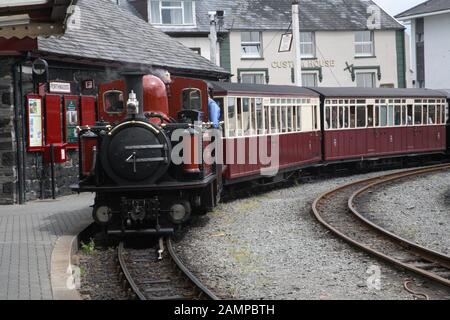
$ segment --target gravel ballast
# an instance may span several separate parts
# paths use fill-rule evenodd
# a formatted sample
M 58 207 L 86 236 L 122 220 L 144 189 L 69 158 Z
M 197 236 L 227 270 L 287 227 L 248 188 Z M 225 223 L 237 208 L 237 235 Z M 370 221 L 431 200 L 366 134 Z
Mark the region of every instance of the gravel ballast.
M 403 286 L 406 279 L 415 279 L 415 290 L 428 293 L 421 280 L 408 273 L 402 272 L 350 246 L 332 235 L 321 226 L 311 214 L 311 203 L 321 194 L 339 185 L 377 175 L 382 173 L 330 179 L 308 183 L 222 204 L 206 217 L 199 218 L 189 229 L 186 235 L 176 246 L 181 257 L 194 274 L 222 298 L 241 299 L 415 299 Z M 381 270 L 381 281 L 379 289 L 367 285 L 374 270 Z M 431 298 L 450 298 L 447 291 L 437 291 L 436 295 L 430 294 Z
M 358 201 L 358 208 L 363 215 L 376 224 L 406 239 L 450 256 L 450 171 L 425 175 L 411 179 L 402 180 L 381 188 L 374 189 L 369 193 L 364 194 Z

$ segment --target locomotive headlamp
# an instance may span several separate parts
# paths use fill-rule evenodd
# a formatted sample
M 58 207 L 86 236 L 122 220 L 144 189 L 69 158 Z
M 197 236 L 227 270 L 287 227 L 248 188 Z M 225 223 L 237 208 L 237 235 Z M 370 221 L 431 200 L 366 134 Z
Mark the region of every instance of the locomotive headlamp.
M 132 90 L 130 94 L 129 93 L 129 98 L 127 104 L 128 115 L 137 115 L 139 111 L 139 102 L 136 97 L 136 93 Z
M 95 206 L 93 213 L 93 217 L 96 222 L 101 225 L 106 225 L 111 221 L 112 215 L 110 208 L 106 206 L 97 206 L 96 208 Z
M 180 224 L 186 221 L 187 221 L 190 216 L 191 211 L 190 204 L 187 202 L 183 203 L 181 203 L 175 204 L 171 206 L 169 215 L 172 222 L 176 224 Z

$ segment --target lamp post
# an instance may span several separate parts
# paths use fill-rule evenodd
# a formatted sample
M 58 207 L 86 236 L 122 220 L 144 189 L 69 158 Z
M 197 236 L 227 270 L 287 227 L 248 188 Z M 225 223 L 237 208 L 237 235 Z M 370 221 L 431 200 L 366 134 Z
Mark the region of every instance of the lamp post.
M 300 42 L 300 36 L 299 13 L 299 0 L 292 0 L 292 22 L 293 40 L 293 44 L 295 55 L 294 67 L 295 73 L 295 84 L 298 86 L 302 86 L 302 65 L 301 61 Z

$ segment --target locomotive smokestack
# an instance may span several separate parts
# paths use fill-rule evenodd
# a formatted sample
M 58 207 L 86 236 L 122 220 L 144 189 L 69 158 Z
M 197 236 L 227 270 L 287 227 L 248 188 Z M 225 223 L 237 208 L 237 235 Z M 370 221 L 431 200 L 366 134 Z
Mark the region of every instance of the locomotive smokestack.
M 143 89 L 143 77 L 145 74 L 141 72 L 126 72 L 122 74 L 124 75 L 127 89 L 127 93 L 129 94 L 133 91 L 136 96 L 136 98 L 138 102 L 138 106 L 137 115 L 140 117 L 144 117 L 144 112 Z

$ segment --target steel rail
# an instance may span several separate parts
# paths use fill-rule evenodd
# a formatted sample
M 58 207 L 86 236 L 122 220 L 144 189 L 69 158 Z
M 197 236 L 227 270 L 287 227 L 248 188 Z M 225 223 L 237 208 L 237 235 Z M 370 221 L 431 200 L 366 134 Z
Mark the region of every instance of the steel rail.
M 195 277 L 181 261 L 174 251 L 171 239 L 167 237 L 166 241 L 167 247 L 170 257 L 177 268 L 185 278 L 189 280 L 192 284 L 195 289 L 201 294 L 197 295 L 199 296 L 203 295 L 206 299 L 211 300 L 219 300 L 219 298 L 213 293 Z M 124 244 L 122 241 L 119 245 L 117 250 L 119 265 L 122 273 L 131 290 L 139 300 L 148 300 L 134 280 L 132 276 L 127 267 L 126 262 L 124 258 Z
M 167 246 L 168 251 L 172 259 L 178 268 L 195 286 L 202 294 L 210 300 L 219 300 L 219 298 L 213 293 L 204 285 L 189 271 L 176 254 L 173 248 L 171 239 L 167 238 L 166 240 Z
M 147 300 L 145 296 L 141 291 L 135 282 L 128 269 L 124 258 L 124 244 L 125 243 L 121 242 L 120 243 L 117 250 L 119 264 L 121 271 L 134 294 L 138 297 L 139 300 Z
M 413 266 L 372 248 L 352 238 L 336 228 L 326 221 L 322 216 L 319 209 L 320 204 L 325 200 L 329 199 L 335 194 L 346 189 L 360 185 L 365 185 L 353 194 L 348 200 L 348 209 L 352 214 L 356 218 L 362 222 L 366 226 L 401 246 L 404 250 L 415 249 L 414 253 L 430 261 L 430 256 L 434 257 L 434 261 L 440 261 L 442 266 L 445 267 L 450 263 L 450 258 L 444 255 L 420 246 L 395 235 L 371 222 L 358 213 L 353 204 L 356 197 L 372 187 L 403 178 L 422 174 L 435 172 L 443 170 L 450 169 L 450 164 L 445 164 L 404 171 L 358 181 L 347 184 L 336 188 L 323 194 L 315 200 L 312 207 L 312 211 L 317 220 L 335 235 L 349 243 L 371 254 L 403 268 L 415 272 L 447 286 L 450 286 L 449 280 Z

